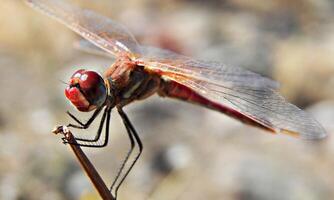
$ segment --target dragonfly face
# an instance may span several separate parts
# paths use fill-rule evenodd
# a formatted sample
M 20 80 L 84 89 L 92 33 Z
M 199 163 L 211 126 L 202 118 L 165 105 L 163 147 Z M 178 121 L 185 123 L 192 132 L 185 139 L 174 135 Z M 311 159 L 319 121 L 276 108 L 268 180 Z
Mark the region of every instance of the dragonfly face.
M 97 72 L 81 69 L 73 74 L 70 80 L 69 85 L 65 90 L 65 95 L 78 110 L 84 112 L 88 112 L 93 110 L 98 107 L 102 106 L 105 103 L 107 95 L 107 89 L 105 83 L 103 79 Z

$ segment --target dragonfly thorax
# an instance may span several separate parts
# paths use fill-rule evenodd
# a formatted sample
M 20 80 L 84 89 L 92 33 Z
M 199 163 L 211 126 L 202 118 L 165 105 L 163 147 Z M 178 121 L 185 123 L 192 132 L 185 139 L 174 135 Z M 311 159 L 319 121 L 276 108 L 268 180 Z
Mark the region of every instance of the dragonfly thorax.
M 101 106 L 105 103 L 107 96 L 107 89 L 104 81 L 102 77 L 97 72 L 88 70 L 80 69 L 73 74 L 70 80 L 69 85 L 65 90 L 65 95 L 78 110 L 84 112 L 88 112 L 93 110 Z

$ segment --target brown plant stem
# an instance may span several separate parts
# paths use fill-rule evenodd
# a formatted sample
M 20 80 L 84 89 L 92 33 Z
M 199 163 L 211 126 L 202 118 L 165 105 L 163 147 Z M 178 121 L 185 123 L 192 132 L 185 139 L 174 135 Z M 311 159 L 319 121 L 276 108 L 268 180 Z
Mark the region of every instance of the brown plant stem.
M 57 126 L 52 132 L 56 134 L 60 133 L 64 135 L 66 140 L 69 142 L 71 148 L 79 162 L 81 166 L 95 187 L 99 194 L 103 200 L 115 200 L 115 199 L 109 190 L 101 177 L 93 165 L 77 143 L 73 135 L 66 126 Z

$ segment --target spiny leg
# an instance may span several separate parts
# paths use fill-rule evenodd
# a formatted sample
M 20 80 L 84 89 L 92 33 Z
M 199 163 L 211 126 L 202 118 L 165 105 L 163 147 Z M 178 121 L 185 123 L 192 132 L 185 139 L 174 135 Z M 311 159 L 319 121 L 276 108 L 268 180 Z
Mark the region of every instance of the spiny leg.
M 98 109 L 94 111 L 93 115 L 89 118 L 85 124 L 83 123 L 79 120 L 72 114 L 68 111 L 67 112 L 68 115 L 74 120 L 78 123 L 80 124 L 80 126 L 72 124 L 68 124 L 67 126 L 79 129 L 87 129 L 100 113 L 103 107 L 102 105 L 101 107 L 97 108 Z M 98 141 L 101 135 L 101 132 L 98 131 L 96 135 L 91 139 L 76 137 L 74 138 L 78 141 L 89 142 L 94 142 Z M 106 112 L 106 111 L 107 110 L 103 111 Z M 102 119 L 101 120 L 102 122 Z
M 121 175 L 124 168 L 129 158 L 132 153 L 135 146 L 135 141 L 131 133 L 131 131 L 129 127 L 127 126 L 125 126 L 127 131 L 128 136 L 130 141 L 130 148 L 118 171 L 116 176 L 112 183 L 111 188 L 110 186 L 110 191 L 112 191 L 120 176 Z
M 101 119 L 97 133 L 94 139 L 90 139 L 76 138 L 75 136 L 76 141 L 81 141 L 85 143 L 83 143 L 77 142 L 76 146 L 77 145 L 85 147 L 103 147 L 107 145 L 109 136 L 109 124 L 110 120 L 111 108 L 106 107 L 104 111 Z M 107 118 L 107 120 L 105 133 L 104 142 L 101 144 L 95 144 L 94 142 L 98 141 L 100 138 L 103 128 L 104 123 L 106 120 L 106 116 Z M 65 142 L 63 143 L 68 143 L 68 142 L 63 140 Z
M 140 156 L 142 152 L 143 148 L 143 146 L 139 136 L 138 135 L 131 122 L 127 116 L 121 108 L 118 108 L 118 111 L 121 117 L 126 128 L 127 128 L 128 134 L 133 136 L 138 145 L 139 151 L 134 160 L 131 164 L 130 166 L 125 173 L 121 180 L 116 187 L 115 192 L 115 198 L 117 198 L 117 193 L 120 187 L 129 173 L 130 172 Z M 126 158 L 125 163 L 127 160 Z M 127 157 L 129 157 L 128 155 Z
M 72 114 L 68 111 L 66 112 L 73 120 L 77 122 L 80 126 L 73 124 L 71 124 L 71 123 L 66 126 L 71 127 L 79 129 L 87 129 L 99 114 L 101 111 L 103 107 L 102 105 L 101 107 L 97 108 L 94 112 L 92 116 L 88 119 L 86 123 L 83 123 Z

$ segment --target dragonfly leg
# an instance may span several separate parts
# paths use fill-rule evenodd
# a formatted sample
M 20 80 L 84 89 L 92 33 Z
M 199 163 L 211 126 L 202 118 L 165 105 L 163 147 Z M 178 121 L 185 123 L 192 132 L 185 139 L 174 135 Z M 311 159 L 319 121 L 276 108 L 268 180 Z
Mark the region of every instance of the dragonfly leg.
M 127 116 L 122 109 L 123 108 L 118 108 L 118 111 L 121 117 L 126 128 L 128 134 L 131 141 L 131 148 L 128 153 L 123 163 L 122 162 L 122 166 L 117 175 L 111 187 L 111 191 L 112 190 L 124 167 L 130 156 L 135 145 L 134 141 L 137 143 L 139 150 L 138 154 L 136 155 L 134 160 L 129 167 L 123 176 L 120 181 L 116 186 L 115 191 L 114 197 L 117 198 L 117 193 L 120 187 L 126 178 L 127 176 L 134 166 L 141 154 L 143 149 L 143 146 L 139 136 L 133 126 L 131 122 Z M 132 139 L 134 138 L 135 140 Z
M 125 125 L 130 142 L 130 147 L 129 151 L 128 151 L 126 156 L 122 163 L 120 168 L 119 169 L 115 178 L 114 179 L 110 188 L 110 191 L 112 191 L 120 176 L 121 175 L 124 168 L 129 158 L 132 153 L 135 146 L 135 141 L 133 135 L 131 133 L 130 127 L 126 125 Z
M 94 111 L 94 112 L 92 116 L 88 119 L 86 123 L 83 123 L 78 119 L 73 114 L 68 111 L 66 113 L 75 121 L 80 125 L 71 124 L 71 123 L 66 126 L 71 127 L 79 129 L 87 129 L 99 114 L 101 112 L 102 108 L 102 106 L 98 108 Z
M 94 138 L 92 139 L 88 139 L 75 137 L 76 141 L 80 141 L 75 144 L 76 145 L 77 145 L 85 147 L 103 147 L 107 145 L 109 136 L 109 125 L 111 112 L 111 108 L 106 107 L 104 111 L 102 116 L 98 130 Z M 103 128 L 104 122 L 107 121 L 106 123 L 106 127 L 104 139 L 102 144 L 97 144 L 94 142 L 96 142 L 100 139 Z M 64 139 L 63 138 L 64 143 L 68 143 L 70 142 L 64 141 Z M 107 120 L 106 118 L 107 116 Z

